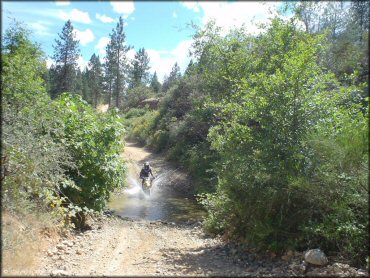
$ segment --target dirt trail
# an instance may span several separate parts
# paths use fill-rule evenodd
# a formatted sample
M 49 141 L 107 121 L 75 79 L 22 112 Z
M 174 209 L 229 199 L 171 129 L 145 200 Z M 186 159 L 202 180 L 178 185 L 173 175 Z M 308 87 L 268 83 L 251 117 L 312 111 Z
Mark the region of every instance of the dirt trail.
M 92 230 L 71 236 L 68 240 L 62 240 L 55 246 L 48 251 L 43 260 L 40 275 L 130 275 L 152 275 L 225 275 L 245 273 L 244 267 L 236 264 L 231 260 L 227 260 L 227 253 L 221 248 L 222 243 L 219 238 L 215 239 L 205 237 L 199 226 L 193 224 L 180 226 L 172 223 L 165 223 L 161 221 L 150 221 L 123 219 L 112 217 L 102 217 L 94 222 Z M 129 170 L 136 174 L 142 161 L 150 160 L 153 167 L 159 171 L 164 171 L 172 168 L 163 159 L 132 143 L 127 143 L 124 154 L 129 163 Z
M 176 275 L 185 276 L 242 276 L 271 275 L 282 276 L 303 274 L 300 263 L 303 255 L 299 253 L 291 254 L 288 260 L 274 259 L 263 260 L 246 250 L 240 251 L 238 247 L 224 244 L 220 238 L 211 238 L 206 236 L 199 225 L 179 225 L 157 221 L 151 221 L 124 219 L 108 216 L 103 216 L 91 222 L 92 230 L 70 236 L 68 239 L 62 239 L 45 253 L 38 274 L 43 276 L 51 275 L 56 276 L 63 275 L 74 276 L 101 275 L 111 276 L 115 275 L 124 276 L 172 276 Z M 138 164 L 150 158 L 155 169 L 171 169 L 170 165 L 161 158 L 132 143 L 127 143 L 124 156 L 130 162 L 129 171 L 138 172 Z

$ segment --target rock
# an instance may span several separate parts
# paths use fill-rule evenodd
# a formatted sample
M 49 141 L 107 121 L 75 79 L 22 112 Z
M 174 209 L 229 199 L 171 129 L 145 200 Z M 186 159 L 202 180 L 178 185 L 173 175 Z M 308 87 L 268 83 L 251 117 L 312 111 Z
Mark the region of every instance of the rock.
M 314 269 L 306 273 L 306 276 L 311 277 L 319 276 L 322 271 L 319 269 Z
M 76 249 L 76 254 L 81 255 L 82 253 L 82 252 L 79 248 L 77 251 Z
M 313 265 L 315 265 L 322 266 L 327 264 L 328 262 L 328 260 L 325 254 L 319 249 L 312 249 L 308 251 L 307 251 L 304 256 L 305 261 Z
M 74 243 L 70 241 L 63 241 L 63 244 L 69 247 L 73 247 Z
M 68 273 L 66 271 L 59 269 L 52 271 L 51 276 L 68 276 Z
M 306 271 L 306 266 L 303 264 L 293 264 L 289 266 L 294 272 L 295 275 L 300 274 L 298 275 L 303 275 Z
M 365 270 L 359 269 L 358 271 L 357 269 L 355 276 L 366 276 L 367 277 L 368 276 L 368 272 Z
M 294 254 L 292 250 L 290 250 L 285 254 L 289 257 L 292 257 Z
M 335 269 L 346 270 L 350 269 L 350 266 L 347 264 L 339 263 L 335 263 L 331 266 Z
M 289 261 L 290 257 L 286 255 L 284 255 L 280 258 L 284 261 Z
M 65 249 L 64 245 L 60 244 L 59 244 L 55 247 L 60 250 L 64 250 Z

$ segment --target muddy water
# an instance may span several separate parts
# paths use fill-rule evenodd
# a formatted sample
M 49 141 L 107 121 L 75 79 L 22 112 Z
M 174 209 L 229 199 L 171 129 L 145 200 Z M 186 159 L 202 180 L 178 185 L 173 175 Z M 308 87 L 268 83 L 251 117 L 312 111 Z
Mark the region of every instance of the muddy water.
M 140 219 L 152 221 L 162 220 L 161 221 L 180 223 L 202 220 L 202 218 L 205 214 L 205 212 L 195 200 L 194 197 L 184 195 L 177 192 L 171 188 L 171 184 L 167 181 L 165 173 L 157 176 L 153 183 L 150 196 L 144 194 L 141 188 L 141 181 L 131 176 L 128 177 L 128 186 L 120 193 L 112 196 L 108 204 L 109 208 L 113 209 L 116 214 L 123 217 L 128 217 L 134 219 Z

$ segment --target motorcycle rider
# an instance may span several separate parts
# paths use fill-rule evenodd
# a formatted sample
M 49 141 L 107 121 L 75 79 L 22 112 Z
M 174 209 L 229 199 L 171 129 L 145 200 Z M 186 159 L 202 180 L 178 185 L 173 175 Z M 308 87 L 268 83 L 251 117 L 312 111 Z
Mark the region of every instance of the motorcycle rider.
M 141 168 L 140 177 L 142 180 L 142 187 L 144 183 L 144 178 L 149 177 L 150 175 L 154 178 L 155 178 L 152 172 L 152 170 L 149 164 L 149 162 L 145 162 L 142 169 Z

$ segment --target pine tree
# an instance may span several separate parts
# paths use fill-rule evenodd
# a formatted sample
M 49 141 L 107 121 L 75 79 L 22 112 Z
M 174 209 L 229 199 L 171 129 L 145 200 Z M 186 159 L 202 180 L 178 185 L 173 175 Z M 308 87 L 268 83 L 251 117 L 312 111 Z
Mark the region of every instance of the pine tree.
M 113 41 L 106 46 L 106 53 L 105 62 L 103 66 L 104 70 L 104 84 L 105 90 L 107 97 L 108 106 L 111 107 L 112 105 L 113 95 L 113 91 L 114 71 L 114 67 L 113 46 Z
M 73 92 L 77 94 L 82 96 L 83 94 L 83 86 L 82 73 L 80 69 L 78 67 L 77 70 L 74 72 L 76 73 L 75 80 L 75 86 L 73 90 Z
M 181 77 L 180 67 L 178 66 L 177 61 L 172 68 L 171 72 L 170 73 L 169 78 L 170 82 L 173 82 L 177 80 Z
M 98 55 L 97 57 L 94 52 L 89 61 L 89 83 L 93 102 L 93 106 L 96 108 L 98 106 L 99 102 L 101 99 L 103 88 L 103 83 L 102 66 Z
M 138 86 L 141 84 L 145 85 L 148 83 L 149 75 L 148 70 L 150 69 L 149 65 L 149 61 L 150 61 L 147 53 L 144 48 L 141 48 L 135 55 L 134 59 L 132 62 L 132 67 L 130 75 L 130 83 L 129 88 L 133 88 Z
M 124 23 L 122 17 L 120 17 L 118 22 L 116 28 L 112 30 L 112 34 L 110 34 L 110 41 L 107 46 L 107 59 L 105 68 L 109 83 L 111 95 L 114 101 L 114 106 L 119 108 L 119 100 L 124 92 L 125 84 L 127 81 L 127 72 L 128 68 L 127 53 L 130 47 L 126 46 L 125 42 Z
M 158 82 L 157 74 L 158 73 L 154 72 L 154 75 L 153 75 L 151 80 L 150 87 L 155 93 L 159 93 L 160 89 L 161 89 L 161 85 L 159 81 Z
M 87 67 L 86 66 L 84 70 L 82 73 L 82 96 L 84 100 L 88 102 L 88 103 L 92 105 L 92 96 L 90 86 L 89 87 L 90 82 L 89 71 Z
M 76 82 L 77 60 L 80 54 L 79 45 L 78 47 L 79 41 L 75 37 L 73 27 L 70 20 L 68 20 L 62 29 L 62 33 L 58 34 L 60 38 L 55 40 L 54 51 L 53 58 L 56 64 L 55 69 L 55 80 L 57 83 L 56 90 L 53 96 L 56 97 L 63 92 L 73 92 L 76 87 Z
M 195 73 L 196 71 L 196 65 L 193 61 L 192 59 L 191 59 L 185 71 L 184 75 L 191 75 Z
M 167 92 L 167 91 L 175 82 L 181 78 L 181 75 L 180 68 L 176 62 L 172 68 L 170 73 L 168 77 L 166 76 L 165 76 L 163 84 L 162 89 L 163 92 Z

